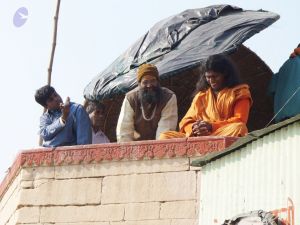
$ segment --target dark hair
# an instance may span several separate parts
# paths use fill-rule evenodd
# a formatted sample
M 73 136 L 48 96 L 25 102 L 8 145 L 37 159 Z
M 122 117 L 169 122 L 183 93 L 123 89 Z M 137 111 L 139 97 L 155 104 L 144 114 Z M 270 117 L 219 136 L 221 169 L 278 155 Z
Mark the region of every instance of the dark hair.
M 34 96 L 37 103 L 38 103 L 44 107 L 48 106 L 47 105 L 46 103 L 49 98 L 55 91 L 55 90 L 52 86 L 48 85 L 46 85 L 42 87 L 37 90 L 36 91 Z
M 300 42 L 297 47 L 297 48 L 300 47 Z
M 200 68 L 200 76 L 198 81 L 196 85 L 196 88 L 194 94 L 195 96 L 199 91 L 203 91 L 209 89 L 209 85 L 206 80 L 205 76 L 205 72 L 210 71 L 212 71 L 220 73 L 224 75 L 225 86 L 228 87 L 233 87 L 239 84 L 240 84 L 239 75 L 236 66 L 228 56 L 221 54 L 216 54 L 218 55 L 213 55 L 209 57 L 205 63 Z
M 87 114 L 89 114 L 98 109 L 99 110 L 105 111 L 105 105 L 103 103 L 99 102 L 90 101 L 88 104 L 86 111 L 89 113 Z

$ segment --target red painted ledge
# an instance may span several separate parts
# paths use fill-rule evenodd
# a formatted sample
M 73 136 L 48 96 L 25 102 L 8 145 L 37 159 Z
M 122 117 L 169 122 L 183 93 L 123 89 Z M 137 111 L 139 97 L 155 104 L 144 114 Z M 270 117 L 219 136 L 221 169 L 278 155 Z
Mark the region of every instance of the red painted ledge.
M 209 153 L 223 150 L 237 140 L 237 138 L 231 137 L 198 137 L 196 138 L 182 138 L 159 141 L 154 140 L 122 143 L 117 143 L 90 145 L 83 145 L 52 148 L 42 148 L 26 150 L 19 153 L 0 186 L 0 200 L 3 196 L 10 184 L 22 168 L 28 167 L 49 166 L 72 165 L 99 163 L 102 161 L 139 160 L 156 159 L 182 157 L 202 156 Z

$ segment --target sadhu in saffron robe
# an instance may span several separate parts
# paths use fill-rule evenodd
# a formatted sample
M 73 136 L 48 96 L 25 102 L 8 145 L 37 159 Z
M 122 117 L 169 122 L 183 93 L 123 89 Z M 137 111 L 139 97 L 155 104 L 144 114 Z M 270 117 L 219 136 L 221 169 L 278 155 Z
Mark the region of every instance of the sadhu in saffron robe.
M 243 84 L 230 88 L 225 88 L 215 95 L 211 88 L 204 91 L 200 91 L 194 98 L 190 107 L 186 114 L 179 124 L 180 132 L 172 131 L 161 133 L 160 139 L 166 139 L 192 136 L 192 126 L 196 121 L 201 120 L 208 122 L 212 125 L 212 131 L 211 136 L 234 136 L 236 137 L 245 136 L 248 132 L 246 125 L 248 118 L 250 108 L 252 104 L 252 100 L 248 85 Z

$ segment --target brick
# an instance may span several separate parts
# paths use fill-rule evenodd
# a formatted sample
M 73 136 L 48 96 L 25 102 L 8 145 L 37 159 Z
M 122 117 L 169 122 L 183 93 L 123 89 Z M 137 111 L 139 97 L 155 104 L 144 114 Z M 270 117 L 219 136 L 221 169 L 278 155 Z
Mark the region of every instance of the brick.
M 196 201 L 177 201 L 173 202 L 166 202 L 161 204 L 160 214 L 160 218 L 165 219 L 171 219 L 175 218 L 182 219 L 192 219 L 196 218 Z
M 171 225 L 171 221 L 169 220 L 143 220 L 139 221 L 132 221 L 116 222 L 111 222 L 110 225 Z
M 17 225 L 54 225 L 52 224 L 48 224 L 34 223 L 19 223 Z M 15 223 L 11 224 L 6 224 L 9 225 L 15 225 L 17 224 Z M 74 224 L 73 223 L 73 225 L 74 225 Z
M 124 205 L 100 205 L 98 206 L 69 206 L 61 207 L 63 206 L 53 207 L 42 207 L 41 211 L 40 222 L 43 223 L 70 223 L 91 222 L 119 221 L 123 220 L 124 214 Z
M 57 205 L 90 204 L 95 204 L 100 203 L 101 193 L 101 183 L 102 179 L 98 178 L 87 178 L 85 179 L 56 180 L 40 180 L 35 183 L 34 189 L 22 189 L 21 192 L 20 205 Z
M 16 212 L 16 222 L 17 224 L 22 223 L 33 223 L 31 224 L 37 223 L 39 222 L 39 218 L 40 214 L 39 209 L 40 211 L 39 207 L 25 207 L 18 209 Z
M 152 173 L 161 172 L 184 171 L 189 170 L 189 162 L 188 158 L 175 158 L 171 159 L 152 160 L 130 161 L 105 162 L 98 164 L 75 165 L 65 166 L 59 166 L 55 167 L 55 178 L 58 179 L 74 178 L 89 177 L 97 177 L 117 175 L 135 174 Z
M 80 223 L 82 222 L 78 223 L 77 222 L 75 223 L 55 223 L 55 225 L 110 225 L 110 223 L 108 222 L 86 222 Z M 44 223 L 46 224 L 42 224 L 45 225 L 54 225 L 51 223 Z M 28 225 L 27 223 L 26 225 Z M 37 223 L 36 225 L 38 225 Z
M 102 199 L 102 204 L 117 203 L 144 202 L 166 201 L 187 200 L 194 200 L 196 197 L 196 173 L 192 171 L 184 172 L 159 173 L 151 174 L 130 175 L 118 176 L 111 176 L 103 178 Z
M 159 219 L 159 215 L 160 205 L 158 202 L 152 202 L 150 203 L 132 203 L 125 205 L 125 216 L 124 220 L 138 220 L 155 219 Z
M 30 180 L 47 179 L 53 179 L 54 177 L 54 167 L 28 167 L 26 168 L 22 168 L 21 173 L 20 171 L 21 179 L 22 180 Z
M 28 181 L 29 182 L 33 182 L 33 186 L 32 189 L 37 188 L 43 185 L 53 184 L 52 183 L 54 182 L 59 183 L 57 182 L 53 179 L 38 179 L 40 180 Z
M 172 219 L 171 221 L 171 225 L 198 225 L 198 220 L 196 219 Z
M 8 223 L 5 223 L 7 225 L 16 225 L 16 224 L 20 225 L 24 224 L 29 225 L 43 225 L 38 223 L 39 221 L 39 208 L 37 207 L 24 207 L 15 211 L 14 213 L 9 219 Z M 1 225 L 4 224 L 4 223 L 0 223 Z
M 20 187 L 24 189 L 26 189 L 30 188 L 30 189 L 34 188 L 34 182 L 32 181 L 21 181 L 20 183 Z
M 18 223 L 17 225 L 54 225 L 52 224 L 48 224 L 34 223 Z M 15 223 L 13 224 L 6 224 L 9 225 L 16 225 Z M 73 225 L 74 225 L 74 224 L 73 223 Z

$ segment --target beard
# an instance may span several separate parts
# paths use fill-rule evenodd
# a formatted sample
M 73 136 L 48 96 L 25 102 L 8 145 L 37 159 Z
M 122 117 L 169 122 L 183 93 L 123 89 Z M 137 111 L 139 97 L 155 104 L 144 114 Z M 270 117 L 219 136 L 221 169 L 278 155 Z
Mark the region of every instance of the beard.
M 160 87 L 154 87 L 152 88 L 144 88 L 140 89 L 139 93 L 139 97 L 142 103 L 153 104 L 155 104 L 159 102 L 160 96 L 160 91 L 161 91 Z

